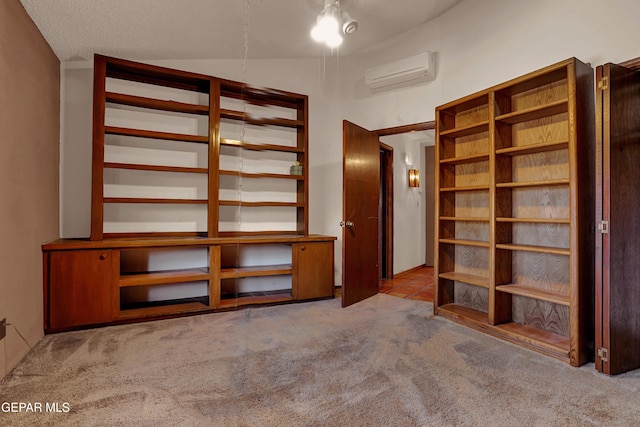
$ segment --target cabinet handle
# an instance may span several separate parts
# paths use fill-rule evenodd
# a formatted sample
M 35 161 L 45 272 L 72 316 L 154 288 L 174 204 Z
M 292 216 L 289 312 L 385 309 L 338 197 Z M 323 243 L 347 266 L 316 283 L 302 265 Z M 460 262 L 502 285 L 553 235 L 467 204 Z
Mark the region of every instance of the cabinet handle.
M 307 248 L 304 246 L 305 245 L 301 246 L 301 251 L 303 251 Z
M 107 254 L 106 253 L 102 253 L 99 257 L 100 260 L 105 260 L 107 258 Z

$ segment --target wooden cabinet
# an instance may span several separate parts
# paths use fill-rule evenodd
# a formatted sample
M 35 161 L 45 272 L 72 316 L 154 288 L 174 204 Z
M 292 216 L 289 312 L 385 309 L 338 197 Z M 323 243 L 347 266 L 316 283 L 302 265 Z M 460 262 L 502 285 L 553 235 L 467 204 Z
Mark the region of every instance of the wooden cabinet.
M 44 291 L 46 308 L 45 329 L 59 329 L 108 323 L 111 319 L 111 296 L 114 274 L 117 275 L 117 266 L 113 261 L 112 250 L 105 249 L 83 251 L 64 251 L 47 253 L 45 257 L 45 266 L 49 273 L 45 276 Z
M 309 299 L 327 297 L 332 297 L 334 294 L 334 271 L 333 273 L 334 246 L 333 242 L 313 242 L 309 243 L 297 243 L 293 244 L 293 260 L 294 272 L 293 281 L 294 297 L 297 299 Z
M 88 240 L 62 240 L 43 245 L 45 257 L 45 331 L 53 332 L 91 325 L 122 323 L 189 313 L 207 312 L 250 305 L 269 304 L 334 297 L 334 237 L 311 235 L 309 236 L 286 236 L 215 238 L 194 238 L 186 237 L 134 239 L 110 239 L 97 242 Z
M 436 147 L 438 200 L 436 204 L 437 244 L 435 312 L 496 336 L 566 361 L 577 367 L 593 358 L 593 307 L 594 177 L 593 80 L 591 68 L 575 59 L 570 59 L 437 108 L 437 143 Z
M 597 169 L 597 221 L 599 230 L 596 241 L 596 369 L 612 375 L 640 368 L 640 271 L 636 263 L 640 258 L 640 245 L 637 240 L 640 233 L 640 219 L 637 214 L 640 203 L 638 188 L 640 168 L 640 138 L 637 129 L 640 124 L 640 74 L 637 62 L 631 69 L 614 63 L 596 67 L 597 77 L 596 103 L 599 108 L 596 121 L 598 158 Z

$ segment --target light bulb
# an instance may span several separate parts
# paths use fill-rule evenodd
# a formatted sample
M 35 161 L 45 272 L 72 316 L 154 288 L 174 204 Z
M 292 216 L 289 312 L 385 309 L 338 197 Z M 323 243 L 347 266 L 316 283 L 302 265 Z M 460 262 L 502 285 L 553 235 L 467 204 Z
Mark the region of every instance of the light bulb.
M 319 42 L 323 42 L 324 40 L 322 32 L 320 26 L 316 24 L 312 29 L 311 32 L 311 36 L 314 41 Z
M 354 32 L 357 27 L 357 21 L 353 20 L 346 14 L 345 14 L 349 21 L 344 23 L 346 28 L 342 28 L 343 15 L 337 7 L 332 4 L 327 6 L 317 18 L 315 26 L 311 29 L 311 36 L 314 41 L 319 42 L 324 42 L 329 48 L 338 48 L 342 43 L 344 38 L 340 35 L 342 30 L 347 34 Z M 355 28 L 353 28 L 354 22 L 355 24 Z
M 328 47 L 332 48 L 336 48 L 340 46 L 342 44 L 343 40 L 342 36 L 340 36 L 337 32 L 329 36 L 325 41 Z
M 324 15 L 318 23 L 318 27 L 319 27 L 322 34 L 323 40 L 328 40 L 333 34 L 337 34 L 339 30 L 339 26 L 338 22 L 334 16 L 328 15 Z

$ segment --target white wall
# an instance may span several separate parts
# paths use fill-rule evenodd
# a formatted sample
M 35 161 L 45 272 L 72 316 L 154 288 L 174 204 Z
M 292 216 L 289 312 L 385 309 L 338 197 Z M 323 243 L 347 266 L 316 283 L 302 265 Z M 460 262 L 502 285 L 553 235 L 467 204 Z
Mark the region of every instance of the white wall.
M 418 266 L 425 264 L 425 211 L 426 207 L 424 178 L 425 174 L 425 164 L 424 147 L 427 143 L 427 137 L 420 133 L 407 133 L 382 137 L 381 141 L 393 147 L 393 165 L 394 181 L 393 196 L 394 222 L 393 226 L 394 238 L 394 260 L 393 271 L 394 275 L 404 272 Z M 419 187 L 408 187 L 408 169 L 418 169 L 422 180 Z M 432 137 L 428 144 L 433 145 Z M 435 131 L 429 131 L 431 135 Z
M 572 56 L 595 65 L 607 62 L 618 62 L 640 56 L 637 41 L 640 37 L 640 27 L 636 23 L 640 10 L 640 3 L 635 0 L 612 0 L 605 3 L 594 0 L 464 0 L 445 14 L 409 32 L 359 54 L 345 58 L 330 57 L 306 60 L 252 60 L 247 63 L 247 72 L 243 75 L 242 60 L 166 61 L 158 64 L 281 89 L 308 94 L 310 98 L 310 232 L 341 237 L 339 224 L 342 213 L 342 119 L 347 119 L 370 130 L 433 120 L 436 106 Z M 92 91 L 82 80 L 87 78 L 64 73 L 63 112 L 62 232 L 64 236 L 88 236 L 90 174 L 85 169 L 90 165 L 85 149 L 90 140 L 90 121 L 80 117 L 91 112 L 86 97 Z M 435 51 L 437 76 L 435 81 L 418 86 L 371 95 L 364 85 L 364 73 L 367 68 L 424 52 Z M 341 238 L 336 244 L 336 284 L 341 280 Z
M 417 28 L 358 55 L 342 59 L 340 81 L 342 98 L 340 102 L 344 118 L 371 130 L 433 120 L 435 107 L 445 103 L 565 59 L 574 56 L 595 66 L 609 62 L 620 62 L 640 56 L 640 50 L 637 45 L 640 34 L 637 18 L 640 14 L 640 3 L 636 0 L 614 0 L 604 3 L 594 0 L 464 0 L 443 15 Z M 432 51 L 436 56 L 437 79 L 429 83 L 377 94 L 369 94 L 362 79 L 367 68 L 425 52 Z M 331 206 L 326 209 L 340 210 L 340 206 Z
M 637 24 L 637 18 L 640 12 L 640 2 L 633 0 L 612 0 L 605 3 L 594 0 L 485 0 L 481 1 L 465 0 L 439 18 L 441 30 L 441 53 L 442 101 L 446 102 L 565 59 L 571 57 L 576 57 L 584 62 L 590 62 L 594 67 L 609 62 L 620 62 L 640 55 L 637 43 L 640 28 Z

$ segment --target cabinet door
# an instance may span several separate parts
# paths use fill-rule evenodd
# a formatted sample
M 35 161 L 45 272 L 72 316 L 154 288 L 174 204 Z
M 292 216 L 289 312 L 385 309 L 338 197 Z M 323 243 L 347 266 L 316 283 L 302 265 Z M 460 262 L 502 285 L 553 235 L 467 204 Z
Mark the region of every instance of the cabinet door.
M 293 280 L 293 298 L 300 300 L 334 296 L 334 242 L 326 242 L 300 243 L 293 244 L 292 258 L 294 271 Z
M 65 251 L 51 252 L 49 261 L 48 300 L 49 316 L 47 329 L 56 329 L 110 322 L 111 318 L 112 262 L 112 250 L 88 250 L 86 251 Z
M 596 344 L 597 350 L 596 369 L 612 375 L 640 368 L 640 309 L 640 272 L 637 261 L 640 257 L 638 207 L 640 203 L 640 194 L 637 190 L 640 160 L 640 138 L 637 131 L 640 118 L 640 72 L 613 64 L 606 64 L 597 68 L 597 79 L 603 83 L 597 91 L 597 105 L 601 107 L 597 122 L 597 142 L 601 160 L 597 165 L 597 222 L 606 221 L 608 225 L 607 233 L 597 233 L 596 244 Z

